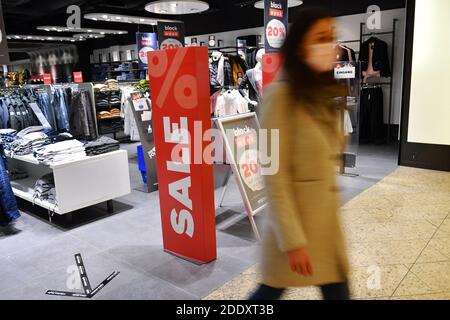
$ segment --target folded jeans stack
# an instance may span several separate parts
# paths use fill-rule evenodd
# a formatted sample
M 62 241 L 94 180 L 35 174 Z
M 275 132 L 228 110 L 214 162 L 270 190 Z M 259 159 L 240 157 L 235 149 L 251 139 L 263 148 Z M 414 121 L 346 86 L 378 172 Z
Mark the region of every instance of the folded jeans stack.
M 39 162 L 46 164 L 54 164 L 60 162 L 65 162 L 74 161 L 86 158 L 85 149 L 83 143 L 77 140 L 68 140 L 48 145 L 38 148 L 34 150 L 35 156 Z
M 51 173 L 44 176 L 38 180 L 35 184 L 33 198 L 35 200 L 37 199 L 42 201 L 46 201 L 48 202 L 56 205 L 56 193 L 55 186 L 54 177 L 52 173 Z
M 9 147 L 12 142 L 14 142 L 16 134 L 16 130 L 12 129 L 0 129 L 0 144 L 3 144 L 5 148 L 5 149 L 9 150 L 11 148 Z
M 113 139 L 103 136 L 100 137 L 100 138 L 85 145 L 86 152 L 87 156 L 93 156 L 102 154 L 119 150 L 120 146 L 119 142 Z

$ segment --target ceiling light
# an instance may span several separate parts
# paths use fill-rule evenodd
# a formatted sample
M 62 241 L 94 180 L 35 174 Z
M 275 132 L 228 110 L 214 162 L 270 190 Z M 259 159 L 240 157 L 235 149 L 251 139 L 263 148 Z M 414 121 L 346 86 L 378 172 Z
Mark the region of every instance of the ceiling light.
M 74 37 L 67 37 L 51 36 L 53 37 L 34 35 L 7 35 L 7 39 L 27 40 L 32 40 L 37 41 L 35 40 L 42 41 L 57 41 L 61 42 L 64 41 L 68 41 L 73 42 L 78 40 L 81 41 L 84 39 L 78 39 Z
M 53 26 L 39 26 L 35 29 L 40 30 L 51 31 L 52 29 L 55 30 L 61 30 L 61 32 L 71 32 L 88 33 L 92 33 L 99 34 L 103 32 L 105 34 L 115 34 L 119 31 L 125 34 L 129 32 L 128 31 L 120 30 L 100 29 L 90 28 L 68 28 Z
M 303 1 L 301 0 L 288 0 L 288 6 L 289 8 L 299 6 L 303 4 Z M 264 1 L 257 1 L 254 5 L 255 8 L 260 9 L 264 9 Z
M 145 6 L 145 10 L 154 13 L 174 15 L 179 15 L 197 13 L 203 12 L 209 10 L 209 5 L 207 2 L 198 0 L 160 0 L 149 3 Z
M 139 16 L 120 15 L 116 14 L 96 13 L 90 13 L 83 15 L 85 19 L 97 21 L 111 21 L 111 17 L 113 22 L 118 23 L 129 23 L 149 25 L 157 25 L 158 21 L 165 22 L 182 22 L 178 20 L 158 19 Z

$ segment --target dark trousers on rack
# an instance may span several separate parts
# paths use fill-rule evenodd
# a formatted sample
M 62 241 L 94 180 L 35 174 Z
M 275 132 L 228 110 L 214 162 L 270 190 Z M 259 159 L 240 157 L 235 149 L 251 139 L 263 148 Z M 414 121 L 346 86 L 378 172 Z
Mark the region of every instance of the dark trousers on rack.
M 386 138 L 384 126 L 384 100 L 382 88 L 378 87 L 379 88 L 366 88 L 361 91 L 360 106 L 360 143 L 383 143 Z

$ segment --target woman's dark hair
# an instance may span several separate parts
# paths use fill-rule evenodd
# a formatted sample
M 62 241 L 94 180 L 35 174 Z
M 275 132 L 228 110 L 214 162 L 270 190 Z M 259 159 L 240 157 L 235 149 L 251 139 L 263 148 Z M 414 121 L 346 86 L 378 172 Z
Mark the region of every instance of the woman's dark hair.
M 305 59 L 299 52 L 299 49 L 302 45 L 309 30 L 320 20 L 334 17 L 332 13 L 322 8 L 304 8 L 296 15 L 287 35 L 285 42 L 282 48 L 282 53 L 284 60 L 284 72 L 286 79 L 291 87 L 292 94 L 299 97 L 307 99 L 313 97 L 322 85 L 327 85 L 331 84 L 333 80 L 331 75 L 318 75 L 306 64 Z

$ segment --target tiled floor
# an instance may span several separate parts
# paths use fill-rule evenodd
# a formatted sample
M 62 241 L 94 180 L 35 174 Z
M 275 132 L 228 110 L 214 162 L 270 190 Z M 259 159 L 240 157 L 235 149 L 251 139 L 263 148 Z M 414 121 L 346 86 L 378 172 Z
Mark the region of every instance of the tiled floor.
M 349 281 L 354 299 L 450 299 L 450 173 L 439 172 L 401 167 L 378 184 L 367 190 L 345 205 L 342 210 L 342 218 L 345 234 L 348 240 L 348 249 L 352 270 Z M 244 299 L 256 288 L 258 280 L 258 268 L 254 266 L 206 298 L 211 299 Z M 291 289 L 286 295 L 284 299 L 321 299 L 320 292 L 315 288 Z
M 11 228 L 0 228 L 0 299 L 62 299 L 44 295 L 47 289 L 62 290 L 71 289 L 73 279 L 70 268 L 74 264 L 73 255 L 80 252 L 83 256 L 92 285 L 96 285 L 115 270 L 122 272 L 97 295 L 94 299 L 200 299 L 232 280 L 257 262 L 259 248 L 247 219 L 227 227 L 220 223 L 217 235 L 218 260 L 208 265 L 198 266 L 163 253 L 158 193 L 147 194 L 134 189 L 142 188 L 142 182 L 137 167 L 136 145 L 123 145 L 129 152 L 132 193 L 115 201 L 116 214 L 106 216 L 104 204 L 74 213 L 72 225 L 55 216 L 53 225 L 47 222 L 47 212 L 21 201 L 21 208 L 25 213 Z M 364 250 L 364 243 L 359 241 L 374 226 L 380 226 L 372 240 L 378 241 L 378 246 L 370 247 L 370 254 L 389 264 L 388 280 L 389 288 L 375 296 L 391 295 L 393 289 L 401 292 L 399 276 L 404 276 L 407 284 L 414 285 L 413 276 L 423 270 L 443 271 L 443 265 L 433 264 L 449 257 L 450 221 L 444 221 L 442 214 L 427 198 L 429 190 L 421 190 L 420 194 L 409 184 L 415 182 L 412 178 L 399 184 L 399 189 L 412 189 L 418 196 L 407 195 L 403 198 L 398 198 L 386 212 L 379 212 L 372 202 L 356 201 L 355 207 L 347 208 L 345 215 L 360 226 L 349 234 L 355 241 L 356 252 Z M 357 178 L 340 177 L 345 202 L 372 186 L 397 168 L 397 158 L 396 149 L 391 147 L 361 147 L 358 161 Z M 230 215 L 230 210 L 243 211 L 243 206 L 236 186 L 232 180 L 224 202 L 226 208 L 217 209 L 218 222 Z M 431 263 L 423 265 L 420 269 L 408 270 L 415 261 L 415 256 L 426 244 L 428 249 L 424 253 Z M 387 194 L 391 190 L 377 189 L 374 193 L 381 203 L 390 203 Z M 403 210 L 395 205 L 401 199 L 415 204 L 410 210 Z M 362 277 L 367 258 L 356 255 L 354 261 L 359 261 Z M 368 213 L 362 217 L 353 209 L 360 205 Z M 238 292 L 253 285 L 244 281 L 239 283 Z M 383 246 L 382 241 L 396 241 L 395 248 Z M 416 223 L 423 216 L 428 220 L 426 226 Z M 253 281 L 253 274 L 250 269 L 244 276 Z M 425 211 L 418 210 L 418 204 L 427 206 Z M 407 223 L 403 223 L 402 216 L 410 217 Z M 391 219 L 393 223 L 387 226 L 384 219 Z M 220 197 L 221 189 L 217 188 L 216 199 Z M 220 185 L 220 176 L 218 172 L 216 184 Z M 435 289 L 430 281 L 430 291 Z M 442 200 L 435 194 L 435 200 Z M 433 241 L 427 242 L 435 234 Z

